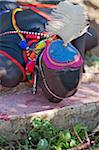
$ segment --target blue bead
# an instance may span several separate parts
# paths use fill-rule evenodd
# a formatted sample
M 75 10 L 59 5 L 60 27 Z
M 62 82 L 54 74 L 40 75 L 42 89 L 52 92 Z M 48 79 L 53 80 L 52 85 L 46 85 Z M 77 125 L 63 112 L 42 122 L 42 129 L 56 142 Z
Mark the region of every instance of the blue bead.
M 22 40 L 19 44 L 19 46 L 23 49 L 27 49 L 28 45 L 26 41 L 24 40 Z

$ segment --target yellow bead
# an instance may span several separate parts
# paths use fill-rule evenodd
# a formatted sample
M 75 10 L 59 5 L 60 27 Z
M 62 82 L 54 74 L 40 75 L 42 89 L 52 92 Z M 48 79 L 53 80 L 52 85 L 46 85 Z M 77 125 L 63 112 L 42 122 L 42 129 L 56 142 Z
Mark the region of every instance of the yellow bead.
M 39 42 L 36 47 L 35 50 L 37 50 L 42 49 L 46 47 L 46 43 L 43 39 L 43 41 Z

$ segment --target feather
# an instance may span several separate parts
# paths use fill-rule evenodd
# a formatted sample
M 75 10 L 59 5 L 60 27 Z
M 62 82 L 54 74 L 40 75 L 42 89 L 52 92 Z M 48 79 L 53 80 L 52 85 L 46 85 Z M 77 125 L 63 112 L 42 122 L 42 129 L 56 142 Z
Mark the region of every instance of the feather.
M 71 2 L 67 0 L 64 1 L 59 3 L 57 7 L 58 8 L 53 9 L 51 13 L 52 20 L 47 22 L 49 23 L 46 26 L 46 30 L 51 34 L 55 34 L 60 36 L 64 41 L 64 43 L 65 45 L 74 39 L 75 39 L 80 36 L 86 32 L 87 32 L 87 28 L 88 28 L 87 24 L 88 24 L 86 17 L 85 11 L 83 7 L 77 4 L 78 5 L 75 5 Z

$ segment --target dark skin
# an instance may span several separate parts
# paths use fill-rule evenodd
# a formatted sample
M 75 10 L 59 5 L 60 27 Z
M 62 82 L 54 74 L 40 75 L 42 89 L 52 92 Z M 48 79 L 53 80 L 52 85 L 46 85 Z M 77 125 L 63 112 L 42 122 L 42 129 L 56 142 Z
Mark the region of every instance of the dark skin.
M 19 84 L 20 81 L 22 81 L 23 77 L 22 73 L 18 67 L 13 63 L 12 62 L 12 61 L 5 56 L 1 54 L 0 57 L 0 66 L 1 78 L 0 76 L 1 81 L 1 85 L 5 86 L 6 87 L 14 87 Z

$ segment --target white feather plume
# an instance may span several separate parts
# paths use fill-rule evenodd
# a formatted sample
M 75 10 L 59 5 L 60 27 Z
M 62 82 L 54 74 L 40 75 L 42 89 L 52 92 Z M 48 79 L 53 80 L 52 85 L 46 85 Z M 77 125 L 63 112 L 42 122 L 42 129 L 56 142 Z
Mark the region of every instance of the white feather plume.
M 87 31 L 88 25 L 87 27 L 88 22 L 86 21 L 87 19 L 84 8 L 81 6 L 77 4 L 78 5 L 75 5 L 71 2 L 67 0 L 64 1 L 59 3 L 57 7 L 58 8 L 53 9 L 52 13 L 51 14 L 52 20 L 48 22 L 48 25 L 46 25 L 46 29 L 49 33 L 58 35 L 63 39 L 65 44 L 66 44 L 73 40 L 74 39 L 75 39 L 83 34 Z

